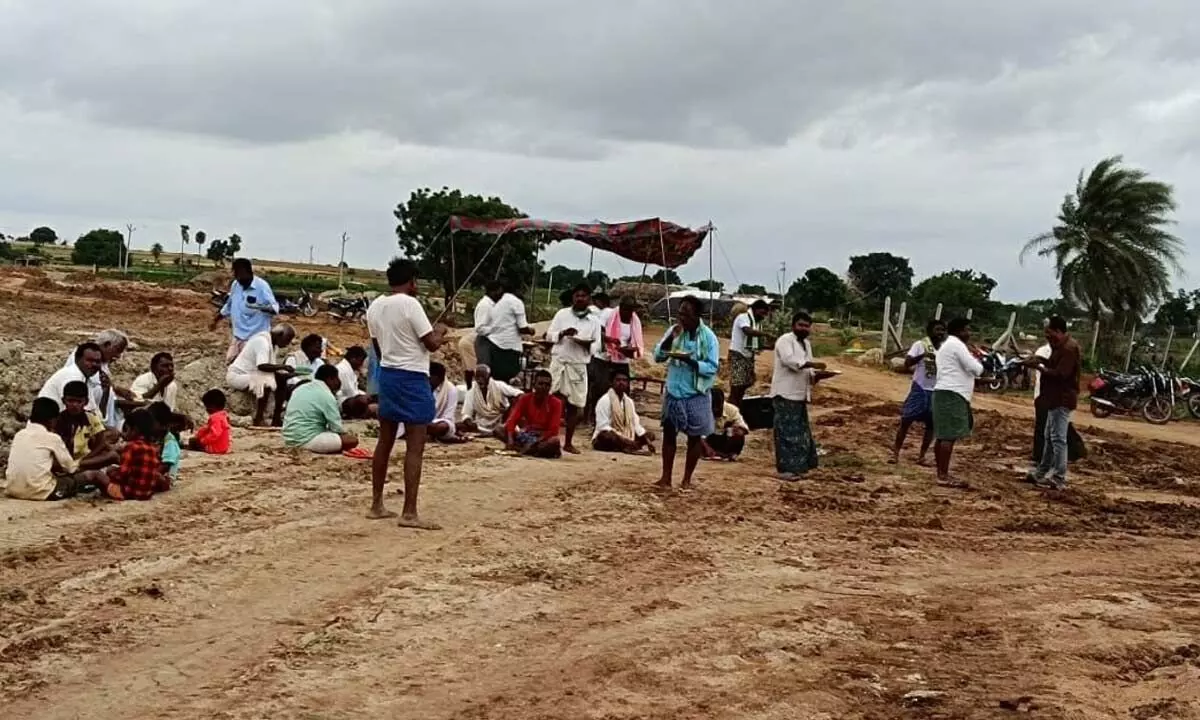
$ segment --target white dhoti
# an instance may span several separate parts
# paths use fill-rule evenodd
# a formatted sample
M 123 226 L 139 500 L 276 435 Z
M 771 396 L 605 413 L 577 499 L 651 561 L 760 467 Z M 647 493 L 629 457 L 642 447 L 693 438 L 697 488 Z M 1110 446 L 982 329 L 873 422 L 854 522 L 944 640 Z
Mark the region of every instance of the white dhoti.
M 231 370 L 227 372 L 226 383 L 231 389 L 248 392 L 257 399 L 262 399 L 268 391 L 276 390 L 276 378 L 274 374 L 261 372 L 243 373 Z
M 581 409 L 586 405 L 588 393 L 587 364 L 564 362 L 557 358 L 553 358 L 549 366 L 549 372 L 553 379 L 551 392 L 563 396 L 570 405 Z
M 336 433 L 330 432 L 324 432 L 319 434 L 302 446 L 304 449 L 317 454 L 336 454 L 342 452 L 342 441 L 341 436 Z

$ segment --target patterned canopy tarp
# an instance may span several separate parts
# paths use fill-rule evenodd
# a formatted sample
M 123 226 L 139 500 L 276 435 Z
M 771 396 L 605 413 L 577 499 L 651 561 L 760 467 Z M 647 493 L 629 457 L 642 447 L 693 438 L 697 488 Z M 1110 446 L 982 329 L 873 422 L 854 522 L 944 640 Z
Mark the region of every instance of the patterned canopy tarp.
M 528 218 L 510 219 L 478 219 L 452 215 L 450 222 L 450 230 L 499 235 L 514 232 L 537 232 L 552 240 L 574 239 L 600 250 L 608 251 L 631 261 L 672 268 L 685 264 L 701 246 L 711 228 L 707 226 L 695 230 L 656 218 L 619 223 L 570 223 Z

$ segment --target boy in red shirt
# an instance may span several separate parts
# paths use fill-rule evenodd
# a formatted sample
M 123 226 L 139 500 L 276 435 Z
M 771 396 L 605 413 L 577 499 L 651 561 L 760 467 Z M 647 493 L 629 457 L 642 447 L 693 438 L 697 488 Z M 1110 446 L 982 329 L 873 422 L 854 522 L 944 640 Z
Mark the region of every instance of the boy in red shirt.
M 146 409 L 138 409 L 128 416 L 125 425 L 126 443 L 121 453 L 119 466 L 108 471 L 103 494 L 115 500 L 148 500 L 156 493 L 170 490 L 170 481 L 162 472 L 157 441 L 161 431 L 154 417 Z
M 211 454 L 227 454 L 231 448 L 231 427 L 226 410 L 226 397 L 222 391 L 214 389 L 205 393 L 201 399 L 209 416 L 207 423 L 197 429 L 187 445 L 190 450 L 199 451 Z
M 551 394 L 552 377 L 548 371 L 540 370 L 534 374 L 533 391 L 524 394 L 517 401 L 510 414 L 505 426 L 508 439 L 508 449 L 519 452 L 524 455 L 548 459 L 561 458 L 562 446 L 558 435 L 562 421 L 563 408 L 562 401 Z

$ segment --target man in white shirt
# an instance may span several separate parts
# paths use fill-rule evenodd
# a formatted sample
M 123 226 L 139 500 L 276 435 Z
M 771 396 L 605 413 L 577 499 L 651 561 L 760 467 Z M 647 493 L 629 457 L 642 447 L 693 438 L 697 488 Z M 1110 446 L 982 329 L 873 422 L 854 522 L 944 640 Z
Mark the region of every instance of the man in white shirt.
M 730 388 L 729 403 L 739 407 L 746 392 L 756 381 L 755 359 L 767 334 L 760 329 L 760 324 L 768 315 L 770 308 L 768 303 L 760 299 L 754 302 L 748 311 L 737 316 L 734 320 L 732 328 L 729 359 L 730 365 Z
M 654 435 L 643 427 L 636 410 L 635 403 L 628 393 L 630 380 L 628 369 L 616 369 L 610 379 L 611 387 L 597 403 L 595 409 L 596 422 L 592 440 L 593 449 L 603 452 L 619 452 L 629 454 L 653 454 L 655 450 L 653 445 Z
M 170 353 L 160 352 L 153 356 L 149 371 L 138 376 L 130 386 L 130 391 L 136 401 L 148 403 L 160 401 L 164 403 L 173 410 L 177 409 L 178 384 L 175 378 L 175 369 L 173 357 Z
M 778 477 L 785 481 L 796 481 L 806 472 L 818 466 L 818 448 L 812 433 L 808 412 L 812 386 L 822 377 L 816 373 L 826 370 L 825 363 L 814 361 L 810 339 L 812 318 L 806 311 L 797 311 L 792 318 L 792 332 L 777 338 L 774 348 L 774 368 L 771 389 L 774 413 L 773 430 Z
M 122 331 L 115 329 L 107 329 L 97 334 L 91 341 L 101 348 L 102 362 L 99 371 L 87 379 L 91 394 L 97 399 L 97 413 L 104 421 L 107 427 L 119 430 L 123 424 L 124 417 L 123 411 L 130 411 L 140 405 L 133 396 L 132 392 L 128 389 L 112 384 L 110 366 L 119 361 L 129 344 L 128 336 Z M 66 359 L 63 367 L 68 368 L 73 365 L 75 360 L 72 352 Z
M 913 343 L 905 358 L 905 368 L 913 370 L 912 384 L 901 411 L 901 420 L 893 446 L 890 464 L 898 463 L 903 445 L 911 425 L 918 421 L 925 426 L 917 463 L 924 466 L 933 438 L 933 428 L 931 402 L 936 379 L 936 351 L 943 343 L 947 334 L 945 323 L 937 319 L 927 322 L 926 337 Z
M 566 427 L 563 451 L 576 455 L 580 451 L 573 446 L 574 433 L 588 398 L 588 366 L 594 344 L 600 336 L 600 325 L 589 309 L 591 294 L 589 286 L 580 283 L 572 292 L 572 304 L 556 313 L 546 334 L 549 341 L 553 342 L 549 371 L 552 377 L 552 392 L 562 398 L 566 406 Z
M 472 349 L 473 361 L 466 367 L 465 378 L 468 388 L 473 384 L 473 367 L 477 364 L 489 364 L 491 359 L 487 342 L 487 337 L 491 320 L 491 311 L 503 296 L 503 284 L 495 279 L 487 283 L 484 296 L 479 300 L 474 310 L 474 333 Z
M 468 391 L 464 400 L 460 428 L 466 432 L 490 435 L 507 443 L 507 433 L 504 427 L 504 422 L 513 400 L 521 396 L 523 391 L 503 382 L 491 378 L 490 369 L 486 364 L 479 364 L 474 371 L 474 383 Z
M 355 345 L 347 349 L 342 360 L 337 364 L 340 386 L 337 396 L 343 416 L 347 418 L 368 418 L 375 417 L 377 409 L 371 402 L 368 394 L 360 388 L 359 376 L 367 360 L 367 351 L 363 347 Z
M 502 294 L 488 313 L 488 318 L 483 333 L 476 327 L 476 333 L 484 338 L 484 342 L 476 350 L 477 362 L 489 365 L 492 371 L 492 378 L 508 383 L 520 374 L 524 351 L 523 336 L 533 335 L 535 331 L 527 321 L 525 305 L 521 299 L 511 292 L 512 285 L 505 285 L 510 291 Z
M 5 475 L 4 493 L 12 498 L 39 501 L 64 499 L 75 495 L 88 485 L 103 485 L 104 470 L 79 471 L 77 464 L 61 436 L 52 430 L 60 414 L 60 405 L 48 397 L 40 397 L 34 400 L 27 426 L 16 433 L 12 440 Z
M 280 390 L 280 384 L 286 385 L 287 380 L 294 374 L 293 368 L 276 362 L 276 348 L 285 348 L 294 340 L 295 332 L 290 324 L 281 324 L 266 332 L 261 332 L 246 340 L 234 361 L 227 369 L 226 384 L 234 390 L 247 392 L 255 398 L 256 406 L 253 424 L 260 427 L 265 425 L 265 414 L 267 406 L 273 395 L 275 402 L 271 425 L 281 428 L 283 411 L 286 400 L 286 392 Z
M 399 522 L 402 527 L 435 530 L 441 526 L 419 518 L 417 503 L 428 427 L 436 418 L 436 405 L 430 382 L 430 354 L 440 348 L 444 341 L 446 328 L 442 325 L 433 328 L 417 296 L 417 267 L 410 259 L 396 258 L 388 265 L 387 274 L 391 294 L 376 298 L 366 312 L 366 322 L 378 362 L 375 377 L 378 387 L 378 410 L 380 430 L 372 461 L 372 504 L 368 517 L 375 520 L 396 517 L 384 507 L 383 496 L 391 453 L 401 425 L 405 429 L 404 503 Z
M 101 370 L 103 362 L 102 349 L 96 343 L 88 342 L 78 346 L 73 354 L 73 362 L 57 371 L 48 378 L 39 392 L 38 397 L 51 399 L 63 410 L 64 390 L 67 384 L 74 381 L 84 382 L 89 388 L 89 400 L 85 410 L 98 414 L 104 405 L 100 384 L 90 382 Z
M 959 440 L 970 436 L 973 429 L 973 417 L 971 405 L 976 380 L 982 375 L 984 368 L 968 346 L 971 335 L 969 321 L 965 318 L 954 318 L 947 326 L 948 336 L 936 353 L 936 380 L 931 404 L 936 442 L 935 453 L 938 483 L 950 487 L 965 487 L 965 484 L 952 478 L 949 471 L 955 443 Z

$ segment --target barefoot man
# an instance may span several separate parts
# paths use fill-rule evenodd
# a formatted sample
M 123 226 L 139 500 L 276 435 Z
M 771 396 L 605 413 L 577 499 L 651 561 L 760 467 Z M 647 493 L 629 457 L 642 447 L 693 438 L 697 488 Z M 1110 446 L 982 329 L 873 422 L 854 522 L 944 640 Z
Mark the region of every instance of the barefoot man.
M 571 305 L 558 311 L 547 331 L 547 338 L 554 343 L 549 370 L 553 378 L 552 393 L 560 397 L 566 405 L 566 427 L 563 451 L 572 454 L 580 453 L 573 445 L 574 434 L 588 399 L 588 367 L 593 347 L 601 334 L 600 323 L 589 309 L 592 294 L 588 285 L 580 284 L 572 292 Z
M 898 464 L 902 447 L 912 424 L 919 421 L 923 426 L 924 430 L 917 462 L 920 466 L 926 463 L 927 453 L 933 439 L 933 429 L 931 399 L 936 380 L 936 353 L 944 341 L 947 334 L 945 323 L 935 318 L 927 323 L 926 338 L 914 342 L 905 358 L 904 369 L 913 370 L 913 378 L 910 391 L 902 407 L 901 420 L 888 464 Z
M 397 258 L 391 261 L 386 272 L 391 294 L 377 298 L 368 309 L 366 319 L 372 345 L 378 358 L 377 378 L 380 431 L 373 457 L 372 470 L 373 498 L 369 518 L 380 519 L 395 517 L 395 513 L 385 509 L 383 498 L 389 460 L 400 425 L 404 426 L 406 447 L 404 463 L 404 503 L 399 523 L 402 527 L 435 530 L 441 527 L 418 517 L 417 504 L 428 425 L 435 419 L 435 401 L 429 378 L 430 354 L 443 345 L 445 326 L 432 327 L 420 302 L 416 299 L 417 287 L 416 265 L 409 260 Z
M 592 441 L 593 449 L 603 452 L 620 452 L 630 454 L 654 454 L 654 435 L 643 427 L 636 410 L 635 403 L 628 393 L 630 381 L 628 369 L 622 368 L 613 371 L 608 382 L 610 388 L 597 402 L 595 408 L 595 428 Z
M 938 484 L 950 487 L 965 487 L 964 483 L 951 478 L 949 470 L 955 444 L 959 440 L 969 437 L 973 429 L 973 417 L 970 404 L 972 399 L 976 379 L 982 375 L 983 367 L 969 349 L 970 333 L 969 321 L 965 318 L 954 318 L 948 325 L 948 336 L 937 351 L 936 362 L 936 382 L 932 399 L 932 412 L 936 442 L 935 453 Z
M 687 450 L 682 487 L 687 490 L 692 484 L 692 476 L 703 451 L 702 440 L 713 433 L 715 424 L 710 393 L 718 372 L 719 358 L 719 344 L 716 336 L 701 320 L 701 303 L 693 296 L 687 296 L 679 302 L 678 322 L 660 341 L 654 351 L 655 361 L 668 364 L 661 416 L 663 436 L 662 443 L 663 472 L 657 487 L 671 489 L 673 468 L 677 447 L 677 435 L 681 432 L 687 436 Z

